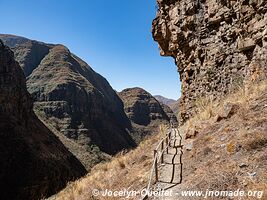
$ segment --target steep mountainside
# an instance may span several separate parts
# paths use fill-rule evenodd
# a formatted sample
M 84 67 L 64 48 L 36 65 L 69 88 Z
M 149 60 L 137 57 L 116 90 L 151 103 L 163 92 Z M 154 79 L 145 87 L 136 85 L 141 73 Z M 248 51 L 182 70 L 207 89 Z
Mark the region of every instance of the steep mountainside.
M 266 57 L 267 51 L 267 1 L 263 0 L 247 0 L 233 1 L 223 0 L 219 1 L 213 0 L 200 1 L 194 0 L 157 0 L 158 6 L 158 12 L 153 24 L 153 36 L 159 45 L 161 55 L 173 57 L 177 65 L 182 85 L 182 96 L 180 102 L 180 121 L 184 122 L 195 112 L 198 102 L 207 96 L 213 100 L 222 96 L 250 79 L 254 80 L 260 77 L 264 79 L 267 69 L 267 61 Z
M 159 102 L 161 107 L 162 107 L 163 110 L 167 115 L 169 119 L 173 124 L 174 122 L 176 127 L 178 125 L 177 121 L 178 123 L 176 115 L 169 106 L 168 106 L 164 104 Z
M 166 98 L 160 95 L 156 95 L 154 96 L 157 100 L 157 101 L 161 102 L 163 104 L 168 106 L 173 111 L 175 115 L 177 115 L 179 111 L 178 104 L 179 106 L 179 100 L 176 101 L 176 100 Z
M 27 42 L 19 43 L 13 48 L 16 58 L 21 64 L 27 77 L 27 88 L 35 102 L 35 111 L 42 120 L 64 135 L 64 137 L 60 137 L 64 144 L 68 144 L 67 138 L 71 139 L 84 149 L 90 152 L 105 152 L 109 154 L 113 154 L 123 149 L 130 148 L 136 145 L 126 130 L 131 130 L 131 124 L 124 111 L 122 102 L 105 78 L 98 74 L 82 60 L 73 54 L 64 45 L 52 45 L 30 40 L 25 41 Z M 68 147 L 83 163 L 87 165 L 86 161 L 80 156 L 84 154 L 76 151 L 78 148 L 73 149 L 73 145 L 69 144 Z M 5 36 L 6 43 L 14 42 L 19 37 Z
M 252 200 L 259 199 L 267 199 L 267 155 L 267 81 L 251 86 L 248 90 L 241 90 L 207 106 L 202 108 L 200 112 L 179 128 L 183 138 L 182 143 L 184 145 L 182 158 L 183 168 L 182 175 L 183 179 L 181 184 L 170 184 L 164 188 L 173 194 L 178 193 L 180 196 L 148 198 L 148 199 L 183 200 L 190 200 L 194 199 L 201 200 L 206 199 L 210 200 L 225 199 L 233 199 L 230 197 L 214 195 L 213 197 L 195 196 L 181 196 L 181 192 L 194 191 L 229 191 L 244 191 L 245 195 L 248 191 L 252 191 L 251 197 L 236 197 L 236 199 Z M 164 136 L 166 132 L 152 136 L 141 143 L 138 147 L 129 153 L 115 157 L 111 162 L 97 165 L 88 176 L 82 178 L 67 187 L 50 200 L 61 200 L 73 198 L 78 199 L 95 199 L 91 194 L 94 189 L 101 191 L 109 190 L 114 191 L 122 190 L 124 188 L 130 188 L 135 191 L 140 191 L 147 187 L 153 163 L 153 153 L 160 140 Z M 142 196 L 134 196 L 129 199 L 142 199 Z M 172 177 L 172 168 L 166 176 Z M 113 198 L 124 200 L 126 196 Z M 107 198 L 99 195 L 98 199 L 105 199 Z
M 175 102 L 175 103 L 170 106 L 171 110 L 173 111 L 176 116 L 178 116 L 179 110 L 179 105 L 180 99 Z
M 0 34 L 0 37 L 3 42 L 8 46 L 11 48 L 15 47 L 16 45 L 20 45 L 29 41 L 30 40 L 24 37 L 17 36 L 8 34 Z
M 19 200 L 39 199 L 53 194 L 64 187 L 67 182 L 78 178 L 84 175 L 86 171 L 82 165 L 64 146 L 51 131 L 46 128 L 38 119 L 33 112 L 33 105 L 29 94 L 26 89 L 25 79 L 23 72 L 18 64 L 14 59 L 12 51 L 0 41 L 0 131 L 0 179 L 1 195 L 0 199 L 21 199 Z
M 131 120 L 133 127 L 140 131 L 136 131 L 134 138 L 139 137 L 138 142 L 143 137 L 156 131 L 158 127 L 161 123 L 168 123 L 172 116 L 174 121 L 177 118 L 173 114 L 171 110 L 165 106 L 167 112 L 166 114 L 161 104 L 150 94 L 146 91 L 141 88 L 129 88 L 119 92 L 119 96 L 120 96 L 124 103 L 124 109 L 129 119 Z M 142 135 L 137 136 L 138 133 Z
M 158 101 L 170 107 L 172 104 L 176 102 L 176 101 L 172 99 L 166 98 L 160 95 L 154 95 L 154 98 Z
M 14 55 L 17 62 L 19 63 L 23 70 L 26 77 L 27 77 L 31 74 L 34 69 L 38 67 L 42 60 L 49 52 L 50 48 L 51 48 L 55 45 L 51 45 L 36 41 L 32 40 L 22 37 L 13 35 L 1 34 L 0 35 L 0 39 L 2 39 L 5 44 L 10 47 L 14 51 Z

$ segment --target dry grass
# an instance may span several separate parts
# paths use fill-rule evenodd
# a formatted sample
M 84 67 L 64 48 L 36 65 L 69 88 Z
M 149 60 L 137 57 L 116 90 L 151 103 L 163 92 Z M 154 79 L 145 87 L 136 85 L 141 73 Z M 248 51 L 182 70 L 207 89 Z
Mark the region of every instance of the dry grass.
M 166 126 L 159 126 L 159 134 L 154 135 L 142 142 L 140 144 L 137 148 L 125 154 L 121 153 L 115 156 L 110 162 L 99 164 L 93 168 L 91 172 L 85 177 L 77 181 L 71 183 L 62 191 L 49 199 L 62 200 L 81 200 L 106 199 L 105 197 L 97 198 L 92 196 L 92 189 L 98 189 L 99 191 L 103 191 L 107 189 L 112 191 L 119 190 L 126 188 L 137 190 L 145 188 L 147 185 L 152 161 L 153 157 L 153 150 L 158 141 L 166 132 Z M 110 197 L 107 199 L 111 200 L 114 199 Z
M 184 145 L 193 141 L 193 147 L 190 151 L 184 150 L 183 165 L 183 183 L 179 186 L 179 190 L 186 190 L 190 189 L 197 190 L 232 190 L 241 189 L 245 191 L 252 190 L 264 191 L 262 199 L 267 199 L 267 151 L 266 147 L 267 141 L 267 135 L 264 124 L 267 120 L 267 110 L 264 104 L 267 100 L 267 85 L 267 80 L 256 85 L 248 87 L 242 87 L 235 93 L 230 94 L 219 102 L 215 102 L 210 100 L 201 100 L 199 103 L 199 113 L 192 118 L 184 125 L 179 129 L 185 134 L 188 130 L 193 128 L 198 131 L 194 139 L 184 140 Z M 160 134 L 152 136 L 148 139 L 144 141 L 135 149 L 126 154 L 120 154 L 113 158 L 111 162 L 100 164 L 93 168 L 91 173 L 85 177 L 73 183 L 70 183 L 67 188 L 51 199 L 60 200 L 81 200 L 98 199 L 92 197 L 91 192 L 94 189 L 104 190 L 105 189 L 115 190 L 126 188 L 137 190 L 144 188 L 147 184 L 152 161 L 153 151 L 157 143 L 164 135 L 165 127 L 159 129 Z M 217 115 L 222 111 L 224 104 L 228 102 L 239 105 L 238 109 L 234 115 L 219 121 L 215 120 Z M 246 167 L 240 167 L 241 163 L 246 163 Z M 255 199 L 255 197 L 245 199 Z
M 195 190 L 234 190 L 238 189 L 246 191 L 252 190 L 259 191 L 264 191 L 262 199 L 267 199 L 267 133 L 266 129 L 267 115 L 267 81 L 263 81 L 248 87 L 241 87 L 234 93 L 232 93 L 217 102 L 209 99 L 202 99 L 198 101 L 199 108 L 199 112 L 181 127 L 182 132 L 186 133 L 193 129 L 199 133 L 192 139 L 183 141 L 185 145 L 193 142 L 193 147 L 191 151 L 184 151 L 184 178 L 185 182 L 180 186 L 179 190 L 185 190 L 189 188 Z M 238 105 L 238 109 L 235 110 L 234 114 L 220 120 L 217 120 L 224 108 L 227 103 Z M 245 199 L 259 199 L 255 197 L 246 197 Z M 210 150 L 205 152 L 205 149 Z
M 221 111 L 225 103 L 232 103 L 236 104 L 241 105 L 240 111 L 241 110 L 245 113 L 248 109 L 249 102 L 253 99 L 259 96 L 267 87 L 267 81 L 260 81 L 262 82 L 256 84 L 247 86 L 243 85 L 244 86 L 238 86 L 234 93 L 231 93 L 218 101 L 215 101 L 208 97 L 202 97 L 196 100 L 196 105 L 198 109 L 198 111 L 196 115 L 192 117 L 187 121 L 183 127 L 183 129 L 187 129 L 191 128 L 195 126 L 201 126 L 200 123 L 202 124 L 206 122 L 209 123 L 209 122 L 213 123 L 214 122 L 212 118 L 217 116 Z M 238 113 L 241 114 L 242 116 L 242 113 Z

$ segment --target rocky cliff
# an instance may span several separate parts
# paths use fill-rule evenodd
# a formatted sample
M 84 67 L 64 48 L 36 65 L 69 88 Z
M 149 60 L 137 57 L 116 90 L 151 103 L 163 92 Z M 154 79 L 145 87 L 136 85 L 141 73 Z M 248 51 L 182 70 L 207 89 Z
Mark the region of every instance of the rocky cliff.
M 53 45 L 31 40 L 27 40 L 22 43 L 20 38 L 17 43 L 13 48 L 17 61 L 22 65 L 25 75 L 28 75 L 27 80 L 27 88 L 35 102 L 34 107 L 36 112 L 40 118 L 59 132 L 69 139 L 75 142 L 84 149 L 90 152 L 104 152 L 109 154 L 113 154 L 121 150 L 135 146 L 134 142 L 127 131 L 131 129 L 131 124 L 123 109 L 123 103 L 109 84 L 106 79 L 97 73 L 86 63 L 70 52 L 68 48 L 62 45 Z M 83 160 L 83 155 L 87 152 L 77 152 L 78 147 L 74 149 L 72 144 L 67 145 L 69 149 L 87 165 L 89 155 Z M 12 46 L 18 38 L 17 36 L 4 36 L 4 41 Z M 63 140 L 64 145 L 68 143 L 66 139 Z M 91 166 L 90 162 L 87 167 Z
M 20 67 L 13 57 L 13 52 L 0 41 L 0 131 L 0 177 L 1 199 L 18 199 L 22 200 L 35 199 L 39 199 L 53 194 L 64 187 L 68 181 L 71 181 L 84 175 L 86 171 L 82 165 L 44 125 L 38 120 L 33 111 L 33 104 L 26 89 L 25 78 Z
M 176 117 L 168 106 L 164 106 L 159 103 L 153 96 L 143 89 L 135 87 L 137 88 L 129 88 L 119 92 L 119 97 L 123 100 L 125 112 L 130 120 L 131 120 L 132 124 L 135 129 L 135 135 L 132 136 L 138 141 L 147 135 L 155 132 L 160 124 L 164 123 L 168 124 L 172 116 L 175 121 Z
M 182 85 L 182 96 L 180 102 L 180 121 L 184 122 L 195 112 L 196 102 L 202 98 L 208 97 L 212 99 L 218 98 L 232 90 L 237 86 L 241 85 L 246 81 L 253 81 L 266 78 L 267 64 L 266 56 L 267 54 L 267 1 L 263 0 L 218 0 L 157 0 L 158 6 L 158 10 L 157 15 L 153 22 L 153 27 L 152 31 L 154 39 L 159 45 L 161 55 L 173 57 L 178 68 Z

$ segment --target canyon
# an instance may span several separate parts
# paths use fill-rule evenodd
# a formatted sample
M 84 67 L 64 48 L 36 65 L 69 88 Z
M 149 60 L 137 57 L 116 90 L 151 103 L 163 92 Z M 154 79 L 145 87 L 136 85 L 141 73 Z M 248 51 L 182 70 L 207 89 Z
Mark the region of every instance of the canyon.
M 1 44 L 0 58 L 1 76 L 0 82 L 1 96 L 1 105 L 0 109 L 1 119 L 1 171 L 0 175 L 1 185 L 7 192 L 0 197 L 11 199 L 36 199 L 49 196 L 59 191 L 69 182 L 81 177 L 98 163 L 110 160 L 113 155 L 121 151 L 132 149 L 146 137 L 156 133 L 159 123 L 168 124 L 169 116 L 176 118 L 170 109 L 162 105 L 147 92 L 140 88 L 129 92 L 133 94 L 121 99 L 119 95 L 124 96 L 124 91 L 117 94 L 109 84 L 106 79 L 94 71 L 91 67 L 78 57 L 71 53 L 67 47 L 57 44 L 49 44 L 14 35 L 0 34 Z M 141 117 L 141 121 L 136 122 L 127 112 L 130 101 L 139 106 L 131 105 L 133 113 L 137 113 L 136 117 Z M 19 182 L 15 181 L 17 177 L 21 177 Z M 24 167 L 19 168 L 20 164 Z M 146 112 L 142 113 L 144 108 Z
M 92 68 L 79 58 L 70 52 L 67 47 L 60 45 L 49 44 L 20 37 L 11 35 L 2 35 L 1 37 L 5 43 L 11 47 L 14 52 L 15 58 L 21 66 L 27 79 L 27 88 L 34 101 L 34 108 L 35 112 L 42 121 L 54 129 L 58 136 L 74 155 L 78 157 L 89 170 L 96 163 L 109 158 L 104 154 L 114 154 L 121 150 L 131 148 L 136 145 L 126 130 L 131 130 L 131 124 L 123 109 L 123 103 L 104 77 L 95 72 Z
M 152 23 L 152 36 L 159 47 L 160 55 L 172 57 L 177 67 L 182 89 L 179 100 L 171 100 L 159 95 L 153 96 L 147 91 L 139 87 L 127 88 L 117 93 L 105 78 L 96 72 L 84 61 L 73 53 L 64 45 L 46 43 L 8 34 L 0 34 L 0 75 L 0 151 L 0 185 L 6 192 L 5 199 L 34 199 L 51 196 L 49 200 L 80 199 L 105 199 L 93 196 L 93 190 L 103 191 L 107 189 L 114 191 L 128 188 L 139 191 L 148 186 L 155 167 L 155 150 L 160 142 L 173 127 L 178 127 L 181 152 L 181 182 L 170 188 L 175 192 L 191 190 L 207 190 L 224 191 L 238 189 L 245 190 L 266 191 L 267 170 L 267 81 L 267 1 L 263 0 L 157 0 L 157 14 Z M 165 169 L 164 176 L 172 181 L 174 176 Z M 162 147 L 162 155 L 168 156 Z M 155 181 L 154 188 L 159 184 Z M 19 182 L 16 177 L 22 177 Z M 263 199 L 267 198 L 263 193 Z

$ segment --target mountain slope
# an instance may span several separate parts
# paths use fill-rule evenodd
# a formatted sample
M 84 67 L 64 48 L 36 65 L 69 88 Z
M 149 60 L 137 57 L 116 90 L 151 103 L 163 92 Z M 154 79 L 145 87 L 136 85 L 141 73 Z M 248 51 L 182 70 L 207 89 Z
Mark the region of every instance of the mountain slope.
M 179 100 L 176 101 L 176 100 L 166 98 L 160 95 L 155 95 L 154 97 L 160 102 L 163 104 L 167 105 L 170 109 L 171 108 L 172 111 L 177 115 L 179 111 Z
M 154 95 L 155 98 L 160 102 L 168 106 L 170 106 L 177 101 L 175 101 L 175 100 L 164 97 L 160 95 Z
M 13 53 L 8 47 L 3 45 L 0 39 L 0 131 L 0 186 L 2 191 L 1 195 L 1 199 L 19 199 L 23 200 L 34 199 L 39 199 L 53 194 L 65 186 L 68 181 L 74 180 L 84 175 L 86 171 L 82 165 L 64 146 L 53 134 L 50 130 L 45 127 L 38 119 L 33 112 L 33 105 L 29 94 L 26 89 L 25 78 L 21 69 L 17 62 L 15 62 Z
M 126 130 L 131 130 L 131 124 L 123 109 L 123 103 L 109 84 L 106 79 L 97 73 L 87 64 L 69 51 L 69 49 L 62 45 L 53 45 L 35 41 L 29 40 L 23 43 L 19 43 L 13 48 L 17 59 L 24 67 L 24 73 L 27 74 L 31 71 L 27 78 L 27 87 L 35 103 L 34 107 L 37 114 L 42 120 L 64 135 L 64 137 L 60 137 L 64 144 L 68 144 L 68 139 L 72 140 L 82 147 L 73 149 L 73 145 L 68 145 L 68 148 L 85 163 L 88 162 L 80 157 L 81 153 L 74 149 L 87 149 L 87 151 L 102 152 L 113 154 L 123 149 L 134 147 L 135 143 Z M 6 36 L 5 40 L 8 44 L 12 36 Z M 15 37 L 12 44 L 19 37 Z
M 248 200 L 259 199 L 267 199 L 267 186 L 266 182 L 267 178 L 267 117 L 267 81 L 254 85 L 247 90 L 241 90 L 222 99 L 218 102 L 211 102 L 200 109 L 198 114 L 180 127 L 184 145 L 182 161 L 183 165 L 183 180 L 181 184 L 175 185 L 170 188 L 175 193 L 181 194 L 181 191 L 238 191 L 255 191 L 254 196 L 243 198 Z M 153 152 L 161 138 L 165 133 L 154 135 L 147 140 L 143 142 L 134 150 L 124 155 L 120 155 L 108 163 L 97 165 L 88 176 L 82 178 L 67 187 L 50 200 L 64 200 L 65 198 L 88 199 L 92 200 L 96 198 L 92 196 L 92 190 L 97 189 L 104 192 L 107 189 L 112 191 L 123 190 L 123 188 L 130 188 L 134 191 L 140 191 L 146 187 L 149 180 L 150 172 L 153 162 Z M 192 196 L 183 197 L 179 195 L 179 199 L 191 200 Z M 172 197 L 168 197 L 165 199 L 177 199 L 176 194 Z M 141 199 L 140 195 L 132 197 L 132 199 Z M 209 197 L 206 199 L 218 199 L 218 195 L 216 198 Z M 125 199 L 125 197 L 116 197 L 116 199 Z M 98 196 L 99 199 L 106 199 L 102 196 Z M 228 197 L 221 197 L 222 200 Z M 171 169 L 169 175 L 172 176 Z M 205 197 L 197 198 L 195 199 L 202 199 Z M 157 197 L 148 199 L 157 199 Z
M 162 106 L 153 96 L 143 89 L 138 87 L 134 88 L 129 88 L 122 91 L 118 93 L 124 104 L 124 109 L 129 119 L 130 119 L 135 130 L 135 132 L 133 136 L 136 140 L 140 142 L 142 138 L 158 131 L 158 126 L 163 123 L 168 124 L 170 119 L 169 115 L 171 116 L 172 111 L 169 109 L 167 114 L 164 110 Z M 174 115 L 172 117 L 176 118 Z

